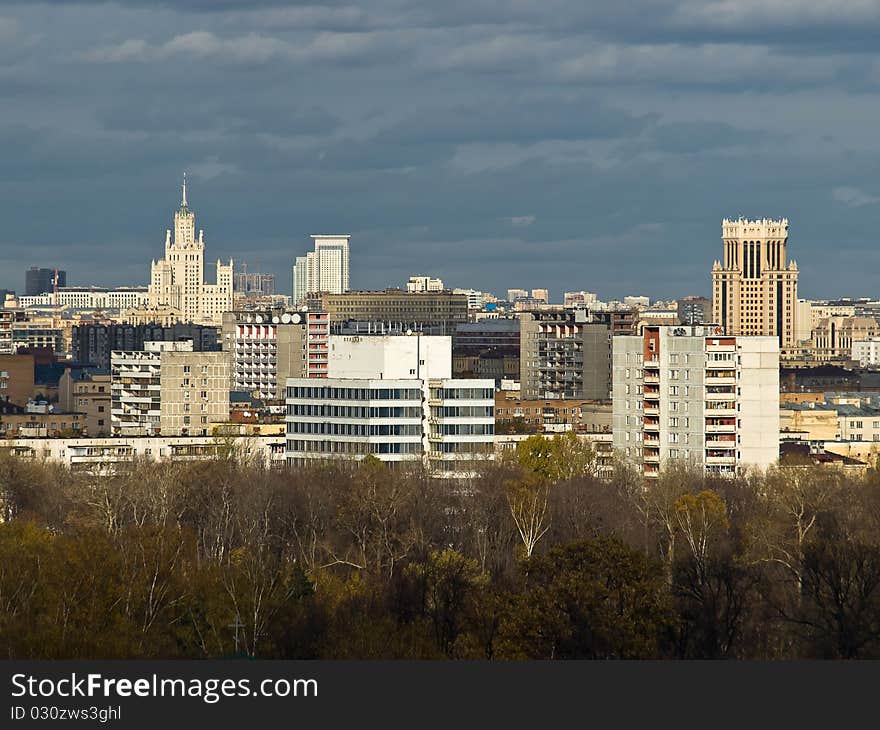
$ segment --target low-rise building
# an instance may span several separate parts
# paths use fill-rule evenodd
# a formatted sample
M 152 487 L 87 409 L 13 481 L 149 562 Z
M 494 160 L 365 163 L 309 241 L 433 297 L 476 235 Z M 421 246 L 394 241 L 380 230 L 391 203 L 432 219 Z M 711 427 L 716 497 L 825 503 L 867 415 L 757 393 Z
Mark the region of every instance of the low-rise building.
M 103 438 L 10 438 L 0 441 L 0 451 L 24 459 L 38 459 L 66 465 L 76 471 L 84 471 L 101 474 L 110 473 L 119 465 L 133 462 L 138 459 L 175 462 L 205 460 L 217 458 L 236 458 L 252 463 L 256 462 L 268 466 L 284 465 L 284 438 L 276 435 L 244 436 L 222 436 L 126 436 Z
M 518 391 L 498 390 L 495 395 L 496 433 L 515 432 L 528 433 L 555 432 L 573 430 L 579 433 L 612 433 L 612 405 L 610 401 L 579 400 L 522 400 Z

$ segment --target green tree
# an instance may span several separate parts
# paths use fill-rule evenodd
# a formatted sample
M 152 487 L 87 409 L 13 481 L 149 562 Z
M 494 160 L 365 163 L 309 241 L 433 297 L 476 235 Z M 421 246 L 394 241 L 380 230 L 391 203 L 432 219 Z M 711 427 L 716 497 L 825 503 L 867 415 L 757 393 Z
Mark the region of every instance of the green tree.
M 616 538 L 599 538 L 551 549 L 547 555 L 533 558 L 526 563 L 523 589 L 514 597 L 511 610 L 502 627 L 504 654 L 514 658 L 549 659 L 624 658 L 629 659 L 660 657 L 664 638 L 672 624 L 670 598 L 661 565 L 632 549 Z

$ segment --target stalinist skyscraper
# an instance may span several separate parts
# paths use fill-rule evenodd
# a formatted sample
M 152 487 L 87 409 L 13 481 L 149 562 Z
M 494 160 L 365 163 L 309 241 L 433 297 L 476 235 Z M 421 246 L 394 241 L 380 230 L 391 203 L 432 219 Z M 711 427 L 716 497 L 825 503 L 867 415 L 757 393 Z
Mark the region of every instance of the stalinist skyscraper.
M 165 259 L 152 262 L 149 292 L 149 305 L 151 309 L 170 308 L 177 311 L 178 321 L 221 326 L 223 312 L 233 310 L 233 261 L 224 266 L 218 258 L 216 265 L 216 284 L 206 284 L 204 278 L 204 249 L 203 230 L 195 237 L 195 216 L 188 206 L 187 200 L 186 179 L 184 174 L 181 206 L 174 215 L 174 231 L 166 230 Z
M 735 220 L 723 219 L 722 224 L 723 248 L 723 262 L 715 261 L 712 271 L 713 305 L 713 319 L 724 326 L 727 334 L 775 336 L 779 338 L 780 348 L 792 347 L 796 342 L 795 319 L 796 315 L 798 270 L 795 262 L 787 263 L 786 250 L 788 231 L 788 219 L 774 220 L 767 219 L 753 220 L 739 218 Z

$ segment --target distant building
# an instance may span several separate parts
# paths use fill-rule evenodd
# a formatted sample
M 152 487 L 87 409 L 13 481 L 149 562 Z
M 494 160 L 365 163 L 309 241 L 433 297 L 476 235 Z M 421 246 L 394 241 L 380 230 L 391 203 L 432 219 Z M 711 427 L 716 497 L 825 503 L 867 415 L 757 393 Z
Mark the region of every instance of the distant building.
M 474 348 L 482 350 L 496 347 L 515 348 L 519 352 L 520 342 L 520 318 L 498 318 L 482 320 L 475 322 L 463 322 L 456 325 L 453 336 L 453 346 L 454 350 L 466 348 L 470 349 Z
M 188 207 L 186 195 L 186 181 L 184 177 L 181 206 L 174 216 L 174 231 L 166 230 L 165 258 L 152 262 L 148 304 L 150 309 L 159 310 L 167 306 L 179 312 L 177 321 L 220 326 L 223 312 L 232 310 L 233 294 L 233 263 L 224 266 L 218 258 L 216 265 L 216 284 L 206 284 L 204 277 L 204 249 L 203 230 L 195 235 L 195 215 Z
M 25 273 L 25 296 L 34 296 L 53 291 L 55 284 L 55 269 L 49 268 L 30 267 Z M 62 287 L 66 286 L 66 271 L 62 270 L 58 270 L 58 287 Z
M 456 288 L 452 290 L 454 294 L 460 294 L 467 297 L 468 307 L 469 310 L 479 310 L 483 308 L 484 300 L 484 293 L 473 289 Z
M 457 325 L 468 321 L 468 301 L 465 295 L 452 293 L 447 291 L 411 293 L 396 289 L 388 289 L 383 291 L 356 291 L 339 294 L 323 294 L 310 300 L 314 309 L 328 312 L 332 329 L 334 325 L 349 321 L 368 323 L 382 323 L 395 326 L 404 331 L 410 329 L 417 331 L 429 326 L 436 334 L 451 335 Z
M 512 303 L 519 299 L 524 299 L 529 297 L 529 292 L 524 289 L 507 289 L 507 301 Z
M 531 289 L 531 298 L 537 301 L 542 302 L 546 304 L 549 303 L 549 291 L 546 289 Z
M 712 270 L 713 302 L 713 318 L 724 327 L 725 333 L 736 335 L 777 337 L 781 349 L 792 348 L 797 342 L 797 291 L 798 271 L 796 263 L 787 261 L 788 220 L 751 220 L 739 218 L 722 220 L 723 246 L 723 262 L 715 261 Z
M 245 265 L 242 265 L 243 271 L 234 273 L 234 292 L 237 292 L 249 295 L 264 296 L 271 296 L 275 294 L 275 275 L 270 273 L 247 272 Z
M 693 296 L 689 296 L 677 301 L 678 322 L 683 325 L 699 325 L 712 323 L 712 304 L 710 300 L 703 297 Z
M 579 400 L 570 400 L 560 401 L 555 399 L 522 400 L 516 391 L 504 391 L 498 390 L 495 396 L 496 433 L 503 433 L 509 430 L 527 433 L 556 432 L 570 430 L 591 433 L 612 433 L 612 406 L 610 402 Z
M 595 303 L 598 301 L 597 295 L 593 293 L 584 291 L 577 292 L 568 292 L 564 293 L 563 302 L 565 308 L 585 307 Z
M 165 341 L 190 340 L 195 352 L 220 350 L 217 327 L 194 324 L 177 324 L 169 326 L 154 324 L 92 324 L 73 326 L 71 338 L 71 353 L 74 360 L 79 362 L 90 363 L 100 369 L 110 371 L 111 351 L 136 351 L 144 349 L 144 343 L 151 341 Z
M 703 466 L 710 473 L 733 475 L 750 466 L 765 468 L 775 463 L 779 455 L 779 343 L 776 337 L 728 336 L 715 331 L 721 327 L 709 326 L 646 326 L 641 335 L 615 337 L 613 343 L 613 429 L 615 450 L 641 467 L 645 477 L 656 477 L 665 463 L 677 461 Z
M 831 317 L 821 320 L 813 330 L 810 345 L 810 355 L 816 362 L 857 359 L 854 354 L 854 347 L 860 342 L 877 338 L 880 334 L 880 325 L 876 319 L 868 317 Z
M 858 362 L 861 367 L 875 367 L 880 366 L 880 338 L 876 337 L 872 337 L 859 341 L 853 342 L 852 347 L 852 359 Z
M 435 291 L 443 291 L 444 287 L 442 279 L 419 275 L 417 276 L 410 276 L 407 285 L 407 291 L 411 293 Z
M 147 287 L 122 287 L 116 288 L 94 287 L 67 287 L 58 289 L 57 296 L 51 292 L 33 296 L 25 296 L 19 297 L 19 306 L 26 308 L 53 308 L 56 304 L 60 308 L 90 310 L 119 310 L 147 306 L 149 302 L 149 291 Z
M 350 264 L 349 235 L 312 235 L 314 249 L 305 256 L 297 257 L 293 269 L 293 304 L 300 304 L 309 294 L 324 292 L 332 294 L 340 294 L 350 290 Z

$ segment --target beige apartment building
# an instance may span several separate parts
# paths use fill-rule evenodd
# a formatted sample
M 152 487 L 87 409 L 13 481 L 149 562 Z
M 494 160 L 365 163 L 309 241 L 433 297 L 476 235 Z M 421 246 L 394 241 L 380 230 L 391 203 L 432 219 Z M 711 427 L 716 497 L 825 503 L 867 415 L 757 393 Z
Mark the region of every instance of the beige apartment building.
M 91 436 L 102 436 L 111 434 L 111 377 L 109 371 L 77 370 L 67 368 L 59 380 L 59 410 L 64 413 L 80 413 L 83 417 L 83 429 Z
M 167 435 L 209 435 L 213 424 L 225 422 L 229 417 L 230 404 L 229 391 L 231 367 L 229 352 L 191 352 L 167 351 L 162 353 L 160 380 L 160 433 Z
M 111 355 L 111 425 L 113 435 L 208 435 L 213 424 L 226 422 L 229 418 L 231 362 L 230 352 L 193 352 L 192 341 L 145 342 L 143 351 L 113 351 Z
M 724 327 L 726 334 L 749 336 L 776 336 L 782 349 L 796 345 L 797 289 L 798 271 L 796 262 L 787 262 L 788 219 L 751 220 L 740 218 L 722 220 L 723 246 L 723 261 L 715 261 L 712 270 L 713 318 Z

